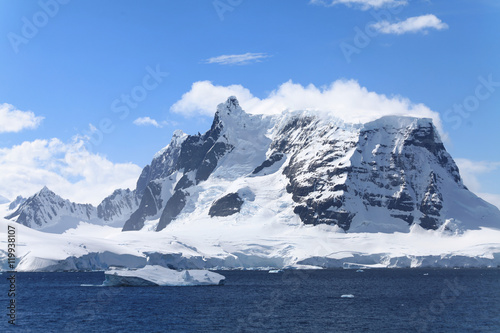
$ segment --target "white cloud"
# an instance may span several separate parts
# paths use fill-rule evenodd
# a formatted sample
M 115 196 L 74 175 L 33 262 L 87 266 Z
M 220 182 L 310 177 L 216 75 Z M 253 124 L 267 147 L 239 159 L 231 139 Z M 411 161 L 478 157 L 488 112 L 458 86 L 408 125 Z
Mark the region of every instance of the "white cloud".
M 91 153 L 86 150 L 82 138 L 77 138 L 69 143 L 64 143 L 58 139 L 53 138 L 49 140 L 38 140 L 27 142 L 8 148 L 0 148 L 0 182 L 2 186 L 2 195 L 14 199 L 17 195 L 30 196 L 37 192 L 45 185 L 61 196 L 76 202 L 97 204 L 115 189 L 120 188 L 135 188 L 135 184 L 141 171 L 140 167 L 131 163 L 120 163 L 116 164 L 111 162 L 101 155 Z
M 230 55 L 223 55 L 215 57 L 210 58 L 205 61 L 207 63 L 212 64 L 214 63 L 222 65 L 244 65 L 249 64 L 253 62 L 259 62 L 263 59 L 270 57 L 264 53 L 244 53 L 246 54 Z
M 489 173 L 495 171 L 500 168 L 500 162 L 474 161 L 467 159 L 462 158 L 458 158 L 454 160 L 458 166 L 465 185 L 473 192 L 480 192 L 481 190 L 480 182 L 477 177 L 479 175 Z
M 477 178 L 481 175 L 500 171 L 500 162 L 478 161 L 473 161 L 468 159 L 458 158 L 454 160 L 458 166 L 463 180 L 465 185 L 473 192 L 485 200 L 495 205 L 500 208 L 500 194 L 495 194 L 482 192 L 481 181 Z
M 363 10 L 367 10 L 373 8 L 377 9 L 383 7 L 395 7 L 405 5 L 409 2 L 406 0 L 310 0 L 310 4 L 321 5 L 328 7 L 334 6 L 339 4 L 343 4 L 349 6 L 353 6 L 358 7 Z
M 0 104 L 0 133 L 11 132 L 18 132 L 24 129 L 33 129 L 39 126 L 44 117 L 35 116 L 34 112 L 28 111 L 22 111 L 17 109 L 12 105 L 5 103 Z
M 448 24 L 444 23 L 438 18 L 435 15 L 429 14 L 416 17 L 411 17 L 403 21 L 395 23 L 391 23 L 387 21 L 381 21 L 374 24 L 370 26 L 381 33 L 388 34 L 395 34 L 399 35 L 407 33 L 413 33 L 422 32 L 427 33 L 429 29 L 443 30 L 448 28 Z
M 213 116 L 217 105 L 225 101 L 230 96 L 235 95 L 240 101 L 240 103 L 244 101 L 248 104 L 249 101 L 257 102 L 260 100 L 253 96 L 249 90 L 240 85 L 220 86 L 215 86 L 209 81 L 199 81 L 192 84 L 191 90 L 183 95 L 182 98 L 171 107 L 171 111 L 182 114 L 189 117 L 199 115 Z
M 350 122 L 364 122 L 371 121 L 386 115 L 400 115 L 432 118 L 437 128 L 442 132 L 441 122 L 438 113 L 431 110 L 423 104 L 416 104 L 405 98 L 398 96 L 389 97 L 369 91 L 354 80 L 337 80 L 328 86 L 319 88 L 311 84 L 305 87 L 290 81 L 282 84 L 263 99 L 257 98 L 247 89 L 240 85 L 220 86 L 214 85 L 208 81 L 200 81 L 193 84 L 190 91 L 186 93 L 171 107 L 171 111 L 188 116 L 200 115 L 213 116 L 217 105 L 225 101 L 229 96 L 233 95 L 237 97 L 242 107 L 246 112 L 254 114 L 278 114 L 286 110 L 304 110 L 309 109 L 322 111 Z
M 141 117 L 134 120 L 133 123 L 134 124 L 138 126 L 153 126 L 157 128 L 162 128 L 166 126 L 177 126 L 178 124 L 177 122 L 168 120 L 160 121 L 158 121 L 149 117 Z
M 157 121 L 149 117 L 141 117 L 134 120 L 133 123 L 134 124 L 138 126 L 146 126 L 151 125 L 155 127 L 160 128 L 161 126 Z

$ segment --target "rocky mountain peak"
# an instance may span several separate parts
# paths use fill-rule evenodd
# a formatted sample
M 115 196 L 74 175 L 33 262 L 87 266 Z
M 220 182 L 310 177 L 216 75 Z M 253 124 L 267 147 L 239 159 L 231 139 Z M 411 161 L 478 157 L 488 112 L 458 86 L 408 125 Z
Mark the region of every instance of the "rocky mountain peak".
M 38 195 L 45 196 L 58 196 L 46 186 L 44 186 L 38 193 Z

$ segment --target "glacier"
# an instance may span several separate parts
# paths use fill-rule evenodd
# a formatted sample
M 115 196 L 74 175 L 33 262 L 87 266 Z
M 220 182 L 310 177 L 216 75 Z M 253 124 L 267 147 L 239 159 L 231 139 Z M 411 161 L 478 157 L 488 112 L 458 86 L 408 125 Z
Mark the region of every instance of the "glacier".
M 468 190 L 463 183 L 457 166 L 446 150 L 438 132 L 429 118 L 387 116 L 364 124 L 352 124 L 312 110 L 284 112 L 280 115 L 267 116 L 247 114 L 234 97 L 219 105 L 210 129 L 205 134 L 189 135 L 177 130 L 168 145 L 157 153 L 143 170 L 135 190 L 117 190 L 97 207 L 72 203 L 45 189 L 9 209 L 8 204 L 0 205 L 2 233 L 7 230 L 6 224 L 15 225 L 20 234 L 18 271 L 106 270 L 114 266 L 137 268 L 152 265 L 182 269 L 257 269 L 369 267 L 496 267 L 500 265 L 500 211 Z M 0 261 L 5 269 L 6 253 L 0 249 Z
M 410 232 L 380 233 L 346 233 L 336 226 L 322 225 L 284 224 L 278 220 L 263 220 L 256 218 L 244 223 L 234 223 L 220 219 L 210 224 L 209 218 L 188 224 L 175 225 L 175 229 L 156 232 L 146 229 L 134 232 L 123 232 L 118 228 L 82 223 L 76 228 L 61 234 L 47 233 L 16 224 L 18 239 L 16 248 L 18 260 L 16 271 L 88 271 L 107 270 L 113 267 L 136 268 L 152 265 L 182 269 L 210 269 L 217 270 L 240 269 L 310 269 L 354 267 L 393 268 L 444 267 L 500 267 L 500 230 L 487 228 L 455 234 L 445 231 L 426 230 L 415 224 Z M 7 225 L 14 224 L 4 219 L 0 221 L 0 270 L 7 271 L 6 235 Z

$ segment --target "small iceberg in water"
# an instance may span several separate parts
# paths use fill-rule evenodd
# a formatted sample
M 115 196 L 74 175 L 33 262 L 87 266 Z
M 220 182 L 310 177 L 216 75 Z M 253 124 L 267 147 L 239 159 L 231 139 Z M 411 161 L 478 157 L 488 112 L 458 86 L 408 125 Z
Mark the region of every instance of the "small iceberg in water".
M 189 270 L 179 271 L 155 265 L 148 265 L 143 268 L 135 270 L 125 270 L 113 269 L 105 272 L 105 277 L 104 286 L 189 286 L 212 285 L 222 285 L 225 279 L 223 275 L 205 270 Z
M 278 269 L 274 270 L 269 270 L 268 273 L 274 274 L 278 273 L 282 273 L 284 271 L 281 269 Z
M 354 295 L 350 294 L 345 294 L 340 296 L 342 297 L 340 298 L 354 298 Z

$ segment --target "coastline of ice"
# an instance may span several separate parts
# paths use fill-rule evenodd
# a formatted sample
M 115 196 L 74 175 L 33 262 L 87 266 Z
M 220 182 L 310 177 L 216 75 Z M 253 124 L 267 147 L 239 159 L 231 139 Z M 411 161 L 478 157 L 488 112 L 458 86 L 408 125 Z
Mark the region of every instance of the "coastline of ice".
M 225 279 L 223 275 L 205 270 L 190 270 L 178 271 L 160 266 L 154 265 L 149 265 L 136 270 L 127 270 L 113 269 L 105 272 L 105 277 L 104 286 L 191 286 L 214 285 L 221 285 Z
M 468 230 L 458 234 L 442 231 L 431 231 L 415 226 L 409 232 L 379 233 L 345 233 L 332 226 L 322 225 L 314 226 L 277 218 L 270 213 L 269 217 L 260 215 L 247 221 L 234 221 L 229 218 L 219 218 L 211 220 L 174 221 L 165 232 L 151 232 L 146 229 L 132 232 L 123 232 L 118 228 L 81 223 L 75 229 L 71 229 L 62 234 L 45 233 L 0 218 L 0 271 L 8 271 L 7 234 L 7 225 L 16 226 L 16 270 L 20 272 L 53 271 L 104 271 L 112 267 L 140 268 L 150 264 L 178 269 L 204 269 L 221 270 L 244 269 L 276 270 L 280 269 L 383 268 L 417 268 L 430 267 L 453 268 L 477 267 L 482 268 L 500 267 L 500 229 L 482 228 L 478 230 Z

